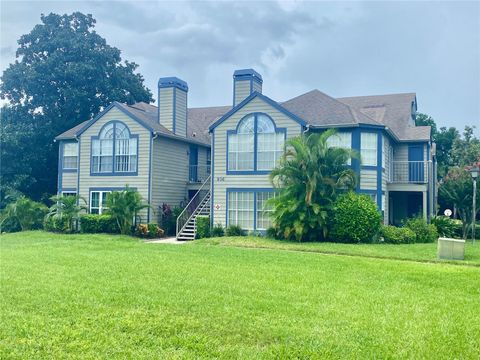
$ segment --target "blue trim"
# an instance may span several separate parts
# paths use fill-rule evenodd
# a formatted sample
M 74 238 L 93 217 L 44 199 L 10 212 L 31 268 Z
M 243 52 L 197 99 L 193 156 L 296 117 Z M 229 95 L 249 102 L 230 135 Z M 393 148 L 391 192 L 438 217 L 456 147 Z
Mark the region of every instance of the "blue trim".
M 225 200 L 226 198 L 225 215 L 225 223 L 227 228 L 229 226 L 228 221 L 228 196 L 230 192 L 253 192 L 253 214 L 254 212 L 253 221 L 253 231 L 257 231 L 257 193 L 264 192 L 274 192 L 279 191 L 279 189 L 273 188 L 230 188 L 226 187 L 226 195 Z M 249 230 L 248 228 L 243 230 Z
M 238 122 L 235 130 L 227 130 L 226 134 L 227 138 L 226 151 L 226 175 L 265 175 L 270 174 L 271 170 L 258 170 L 257 168 L 258 136 L 257 131 L 258 115 L 263 115 L 269 118 L 272 122 L 274 126 L 275 133 L 284 133 L 284 141 L 286 144 L 287 133 L 287 129 L 277 127 L 275 122 L 268 114 L 261 112 L 253 112 L 255 113 L 250 113 L 241 118 Z M 229 170 L 228 150 L 229 148 L 229 138 L 231 134 L 235 134 L 238 132 L 238 128 L 241 122 L 246 118 L 254 115 L 254 149 L 253 170 Z
M 383 150 L 383 135 L 381 131 L 378 131 L 377 134 L 377 205 L 379 210 L 382 211 L 382 192 L 383 174 L 382 170 Z
M 59 195 L 61 191 L 62 185 L 63 176 L 62 169 L 61 160 L 63 157 L 63 153 L 62 155 L 63 150 L 63 146 L 62 141 L 59 142 L 58 155 L 58 162 L 57 181 L 57 194 Z
M 251 68 L 247 69 L 241 69 L 235 70 L 233 76 L 236 77 L 250 77 L 255 78 L 258 82 L 263 83 L 263 79 L 261 75 L 253 69 Z
M 301 125 L 306 126 L 307 122 L 289 111 L 273 100 L 262 94 L 258 92 L 254 91 L 251 95 L 244 99 L 242 102 L 235 106 L 218 120 L 209 127 L 209 131 L 211 132 L 218 126 L 246 105 L 252 100 L 257 97 L 261 99 L 273 107 Z
M 155 132 L 155 130 L 150 126 L 133 114 L 127 110 L 123 108 L 122 104 L 119 103 L 115 101 L 108 106 L 100 113 L 91 120 L 82 128 L 74 135 L 77 136 L 77 137 L 84 133 L 87 129 L 103 116 L 110 110 L 114 107 L 115 107 L 126 115 L 128 116 L 150 131 Z
M 361 133 L 359 128 L 355 128 L 353 129 L 352 130 L 352 142 L 351 142 L 353 150 L 357 151 L 358 155 L 360 155 L 361 137 Z M 361 160 L 359 159 L 352 159 L 352 168 L 357 175 L 357 180 L 356 190 L 359 191 L 360 189 L 360 178 L 361 174 L 360 172 Z
M 236 85 L 235 76 L 233 79 L 233 97 L 232 106 L 235 107 L 236 103 L 235 99 L 236 95 Z
M 214 220 L 214 174 L 215 156 L 214 158 L 215 152 L 215 132 L 212 133 L 211 148 L 211 187 L 210 212 L 211 216 L 210 217 L 210 227 L 213 228 Z
M 80 195 L 80 166 L 79 166 L 77 174 L 77 194 Z M 78 141 L 78 154 L 79 164 L 80 164 L 81 146 L 81 138 L 79 138 Z M 77 199 L 77 205 L 79 205 L 80 199 Z
M 104 124 L 100 130 L 98 134 L 100 134 L 105 127 L 113 123 L 113 132 L 114 136 L 113 139 L 112 168 L 112 172 L 93 172 L 93 164 L 92 160 L 93 146 L 93 140 L 98 140 L 100 136 L 91 136 L 90 147 L 90 176 L 137 176 L 138 174 L 139 161 L 140 157 L 139 152 L 139 134 L 132 134 L 129 128 L 126 124 L 119 120 L 111 120 Z M 136 170 L 133 172 L 119 172 L 115 171 L 115 160 L 116 140 L 115 136 L 116 132 L 116 123 L 121 123 L 127 128 L 130 138 L 137 138 L 137 159 Z
M 158 88 L 168 88 L 173 87 L 178 88 L 181 90 L 188 91 L 188 86 L 187 82 L 176 77 L 162 77 L 164 78 L 160 78 L 158 84 Z

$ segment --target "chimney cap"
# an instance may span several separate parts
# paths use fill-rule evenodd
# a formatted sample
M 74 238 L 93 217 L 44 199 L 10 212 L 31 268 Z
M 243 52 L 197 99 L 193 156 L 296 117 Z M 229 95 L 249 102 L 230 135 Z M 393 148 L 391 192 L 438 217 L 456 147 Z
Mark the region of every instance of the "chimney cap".
M 253 69 L 249 68 L 250 69 L 243 69 L 235 70 L 233 75 L 234 79 L 238 79 L 239 80 L 242 78 L 249 78 L 251 77 L 255 79 L 261 83 L 263 83 L 263 81 L 262 77 L 258 72 Z
M 159 79 L 158 86 L 160 88 L 165 88 L 176 87 L 182 90 L 187 91 L 188 91 L 188 83 L 176 77 L 164 77 Z

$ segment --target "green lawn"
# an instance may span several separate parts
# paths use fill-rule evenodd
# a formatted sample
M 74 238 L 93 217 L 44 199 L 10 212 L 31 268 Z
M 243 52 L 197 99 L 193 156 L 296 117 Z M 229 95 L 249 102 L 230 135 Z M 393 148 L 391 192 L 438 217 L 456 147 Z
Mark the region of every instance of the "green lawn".
M 278 240 L 261 237 L 250 237 L 227 237 L 204 239 L 194 242 L 198 245 L 214 245 L 238 247 L 257 248 L 273 249 L 322 253 L 327 254 L 347 255 L 379 258 L 428 262 L 453 263 L 467 265 L 480 266 L 480 240 L 477 240 L 475 246 L 472 245 L 471 240 L 466 241 L 465 260 L 461 261 L 443 260 L 437 260 L 437 243 L 421 244 L 395 245 L 389 244 L 348 244 L 324 242 L 302 243 Z
M 480 351 L 480 267 L 471 266 L 378 259 L 356 256 L 335 256 L 318 253 L 208 245 L 217 240 L 180 245 L 145 244 L 134 238 L 104 235 L 57 235 L 39 232 L 2 235 L 0 242 L 1 290 L 0 359 L 103 358 L 245 358 L 433 358 L 438 359 L 477 358 Z M 387 246 L 382 251 L 398 252 L 402 247 Z

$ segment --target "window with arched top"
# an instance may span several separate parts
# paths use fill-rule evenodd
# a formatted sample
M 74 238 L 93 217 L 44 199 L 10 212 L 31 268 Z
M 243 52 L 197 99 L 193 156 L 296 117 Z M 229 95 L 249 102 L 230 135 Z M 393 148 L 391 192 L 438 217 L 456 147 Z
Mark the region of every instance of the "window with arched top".
M 235 131 L 228 131 L 228 151 L 227 158 L 228 164 L 227 171 L 253 172 L 260 171 L 271 171 L 277 164 L 284 151 L 286 133 L 284 129 L 277 128 L 271 118 L 265 114 L 255 113 L 246 116 L 239 122 Z
M 129 128 L 124 124 L 118 121 L 107 123 L 101 130 L 98 137 L 92 137 L 91 165 L 91 172 L 94 174 L 134 174 L 137 172 L 137 156 L 138 136 L 131 134 Z

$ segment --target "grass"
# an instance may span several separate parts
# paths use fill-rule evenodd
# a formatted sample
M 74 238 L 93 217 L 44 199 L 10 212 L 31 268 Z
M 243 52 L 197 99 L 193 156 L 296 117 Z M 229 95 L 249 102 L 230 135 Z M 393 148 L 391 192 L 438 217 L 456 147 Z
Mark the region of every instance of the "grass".
M 270 249 L 262 250 L 210 245 L 206 242 L 181 245 L 146 244 L 134 238 L 105 235 L 58 235 L 40 232 L 8 234 L 1 237 L 0 359 L 75 358 L 95 359 L 104 358 L 242 358 L 246 359 L 259 358 L 476 358 L 480 352 L 480 323 L 477 319 L 480 302 L 480 268 L 469 266 L 411 262 L 350 256 L 328 256 L 316 253 Z
M 453 263 L 467 265 L 480 266 L 480 241 L 478 239 L 474 247 L 469 239 L 466 243 L 465 260 L 461 261 L 449 260 L 437 260 L 437 243 L 396 245 L 388 244 L 349 244 L 325 242 L 319 242 L 303 243 L 259 237 L 246 236 L 244 237 L 226 237 L 202 239 L 194 243 L 198 245 L 214 245 L 238 247 L 289 250 L 293 251 L 314 252 L 328 254 L 346 255 L 388 259 L 405 260 L 428 262 Z

